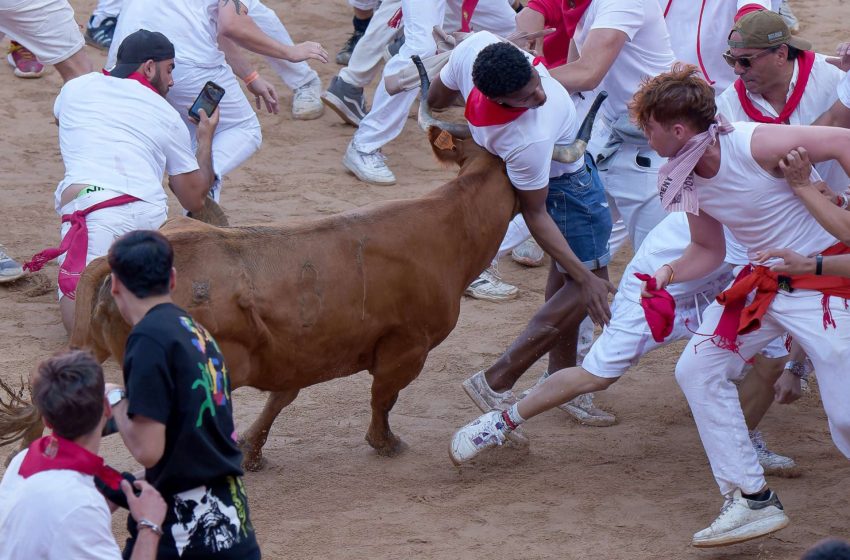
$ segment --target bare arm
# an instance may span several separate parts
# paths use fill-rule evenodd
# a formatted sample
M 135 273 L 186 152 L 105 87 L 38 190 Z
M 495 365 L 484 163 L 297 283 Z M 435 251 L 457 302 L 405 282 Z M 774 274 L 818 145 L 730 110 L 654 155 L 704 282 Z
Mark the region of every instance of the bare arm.
M 850 175 L 850 130 L 836 127 L 814 126 L 797 126 L 762 124 L 755 129 L 751 143 L 752 155 L 763 169 L 777 177 L 782 177 L 782 172 L 778 163 L 791 151 L 802 147 L 807 153 L 812 164 L 834 159 L 837 160 L 846 173 Z
M 134 484 L 141 493 L 137 498 L 129 483 L 125 479 L 121 484 L 121 488 L 127 498 L 130 513 L 137 522 L 144 519 L 161 527 L 167 510 L 167 504 L 155 488 L 145 481 L 137 480 Z M 139 527 L 138 535 L 134 544 L 131 560 L 154 560 L 157 554 L 160 537 L 149 528 Z
M 760 252 L 757 256 L 756 263 L 763 264 L 773 259 L 782 259 L 781 263 L 775 264 L 770 267 L 772 271 L 782 274 L 796 275 L 801 274 L 816 274 L 816 256 L 803 256 L 790 249 L 784 248 L 777 248 Z M 850 277 L 850 255 L 836 255 L 822 257 L 822 275 Z
M 143 466 L 148 469 L 157 464 L 164 454 L 166 425 L 145 417 L 137 415 L 130 419 L 127 412 L 129 402 L 125 399 L 112 407 L 112 414 L 125 445 L 135 459 Z M 108 384 L 107 391 L 115 386 Z
M 543 30 L 545 26 L 545 19 L 543 14 L 525 6 L 516 16 L 516 25 L 517 31 L 525 32 L 529 33 Z M 528 47 L 535 55 L 540 56 L 543 54 L 543 38 L 541 37 L 531 42 Z
M 430 86 L 428 94 L 428 103 L 431 108 L 438 109 L 446 108 L 452 104 L 459 92 L 444 85 L 438 75 L 433 80 Z
M 197 137 L 198 145 L 196 153 L 199 169 L 192 172 L 169 176 L 169 185 L 183 208 L 190 212 L 199 212 L 204 206 L 204 199 L 215 182 L 216 178 L 212 163 L 212 140 L 219 118 L 219 110 L 214 110 L 212 117 L 207 117 L 203 109 L 199 112 L 201 118 L 197 128 Z
M 662 266 L 654 274 L 658 289 L 662 289 L 670 284 L 671 280 L 682 282 L 694 280 L 705 277 L 723 263 L 726 251 L 725 236 L 722 226 L 716 219 L 702 211 L 699 215 L 687 214 L 689 225 L 691 241 L 681 257 Z M 643 292 L 644 297 L 650 297 L 649 293 Z
M 844 105 L 840 100 L 836 100 L 832 106 L 817 119 L 812 124 L 816 126 L 832 126 L 837 127 L 850 128 L 850 108 Z
M 622 31 L 614 29 L 593 29 L 589 32 L 581 54 L 575 61 L 570 61 L 565 65 L 549 70 L 552 77 L 556 79 L 570 92 L 590 91 L 598 86 L 613 64 L 628 39 L 627 35 Z M 572 54 L 575 42 L 571 42 L 570 50 Z
M 278 99 L 275 88 L 268 82 L 258 75 L 254 75 L 253 79 L 248 79 L 256 70 L 237 44 L 220 34 L 218 40 L 219 46 L 224 53 L 228 63 L 232 68 L 235 75 L 245 82 L 246 89 L 255 96 L 255 104 L 259 111 L 263 100 L 269 113 L 277 114 L 279 110 Z

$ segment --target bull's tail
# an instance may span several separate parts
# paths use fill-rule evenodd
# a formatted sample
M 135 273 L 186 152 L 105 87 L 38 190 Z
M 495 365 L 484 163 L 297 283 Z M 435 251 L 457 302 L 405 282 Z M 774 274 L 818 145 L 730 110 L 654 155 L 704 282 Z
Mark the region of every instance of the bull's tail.
M 88 264 L 80 279 L 76 292 L 76 300 L 74 326 L 69 343 L 70 347 L 90 350 L 100 362 L 104 361 L 110 354 L 105 344 L 99 340 L 93 327 L 92 322 L 97 307 L 103 298 L 103 287 L 109 278 L 110 268 L 106 257 L 99 257 Z M 106 296 L 111 297 L 107 289 Z
M 0 379 L 0 388 L 5 395 L 5 399 L 0 395 L 0 446 L 12 443 L 24 439 L 26 444 L 40 436 L 43 429 L 43 424 L 39 413 L 34 405 L 26 399 L 24 395 L 25 389 L 23 379 L 20 390 L 15 391 Z

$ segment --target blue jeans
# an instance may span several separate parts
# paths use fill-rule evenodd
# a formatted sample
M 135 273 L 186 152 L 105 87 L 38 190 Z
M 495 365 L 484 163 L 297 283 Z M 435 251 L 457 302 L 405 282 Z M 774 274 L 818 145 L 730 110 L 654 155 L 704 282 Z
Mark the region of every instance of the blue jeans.
M 588 269 L 593 270 L 606 266 L 611 259 L 608 243 L 612 228 L 612 219 L 600 177 L 591 156 L 585 154 L 585 168 L 550 179 L 547 201 L 547 211 L 564 236 L 573 252 Z M 561 272 L 565 272 L 560 265 L 556 265 Z

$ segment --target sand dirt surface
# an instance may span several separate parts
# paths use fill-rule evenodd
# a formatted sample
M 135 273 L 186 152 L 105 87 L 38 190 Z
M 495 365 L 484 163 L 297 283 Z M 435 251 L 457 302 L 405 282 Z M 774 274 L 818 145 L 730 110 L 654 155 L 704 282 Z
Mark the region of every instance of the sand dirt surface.
M 607 429 L 577 426 L 556 409 L 529 423 L 525 429 L 533 444 L 527 452 L 503 449 L 459 470 L 451 464 L 445 451 L 453 431 L 479 414 L 459 386 L 464 378 L 493 362 L 543 301 L 544 269 L 525 270 L 506 259 L 502 267 L 505 279 L 520 286 L 521 296 L 511 303 L 496 304 L 464 299 L 458 327 L 430 356 L 420 377 L 402 392 L 390 418 L 394 430 L 410 447 L 393 459 L 378 457 L 363 439 L 370 418 L 368 374 L 363 373 L 308 388 L 280 416 L 265 447 L 266 469 L 245 475 L 253 518 L 265 558 L 316 559 L 410 558 L 719 559 L 795 559 L 812 542 L 829 535 L 850 537 L 850 467 L 833 445 L 817 394 L 770 411 L 762 426 L 772 447 L 797 459 L 804 473 L 800 479 L 772 479 L 793 523 L 771 538 L 709 552 L 689 547 L 691 534 L 711 522 L 722 505 L 689 411 L 671 373 L 681 344 L 650 355 L 596 402 L 617 413 L 620 423 Z M 399 185 L 382 188 L 364 185 L 346 173 L 340 161 L 353 130 L 328 111 L 319 121 L 297 122 L 285 110 L 278 116 L 262 114 L 263 149 L 225 180 L 223 202 L 233 225 L 303 221 L 384 200 L 417 197 L 450 179 L 456 171 L 436 164 L 423 135 L 410 119 L 402 136 L 385 149 Z M 58 220 L 53 211 L 53 190 L 63 174 L 51 106 L 62 81 L 52 69 L 41 80 L 20 80 L 9 71 L 1 84 L 0 122 L 5 133 L 0 140 L 2 243 L 21 259 L 58 242 Z M 15 385 L 40 361 L 67 344 L 55 297 L 56 265 L 50 265 L 37 277 L 0 288 L 0 378 Z M 350 12 L 345 1 L 269 0 L 298 40 L 319 39 L 333 55 L 350 32 Z M 802 22 L 802 32 L 823 52 L 832 52 L 838 41 L 850 39 L 850 4 L 845 0 L 795 0 L 793 4 Z M 236 421 L 243 431 L 259 412 L 265 397 L 251 388 L 235 392 Z M 119 439 L 109 437 L 102 449 L 109 462 L 122 469 L 137 468 Z M 81 24 L 91 12 L 95 0 L 72 0 Z M 287 108 L 291 93 L 261 63 L 261 71 L 275 83 Z M 520 382 L 520 389 L 531 385 L 546 366 L 539 362 Z M 338 69 L 333 62 L 318 68 L 325 84 Z M 114 527 L 120 542 L 124 538 L 124 516 L 116 513 Z M 120 381 L 117 365 L 107 362 L 107 376 Z M 618 278 L 627 257 L 620 255 L 612 269 Z M 98 65 L 104 55 L 88 48 Z

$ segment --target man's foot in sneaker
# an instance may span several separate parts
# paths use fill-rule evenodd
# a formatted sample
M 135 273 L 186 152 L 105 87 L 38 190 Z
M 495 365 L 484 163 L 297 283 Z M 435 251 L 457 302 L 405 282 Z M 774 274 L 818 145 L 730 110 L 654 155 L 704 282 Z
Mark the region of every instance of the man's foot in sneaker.
M 98 49 L 107 51 L 111 46 L 117 21 L 117 17 L 111 16 L 100 19 L 93 14 L 86 25 L 85 38 L 86 43 Z
M 494 302 L 499 302 L 508 301 L 516 298 L 518 294 L 518 289 L 514 286 L 502 281 L 496 265 L 492 265 L 480 274 L 465 290 L 465 294 L 476 299 Z
M 366 30 L 360 31 L 355 29 L 344 45 L 336 55 L 335 60 L 338 65 L 344 66 L 348 64 L 354 49 L 356 45 L 363 36 Z
M 617 420 L 615 415 L 602 409 L 598 408 L 593 405 L 593 393 L 589 393 L 579 396 L 568 402 L 558 405 L 559 409 L 567 413 L 573 419 L 581 424 L 596 427 L 607 427 L 616 424 Z M 528 389 L 521 394 L 521 399 L 529 394 L 533 388 L 543 383 L 550 374 L 545 371 L 532 388 Z
M 7 61 L 14 70 L 14 74 L 18 77 L 23 78 L 38 78 L 43 74 L 44 67 L 37 59 L 34 54 L 22 45 L 12 40 L 8 50 Z
M 767 488 L 762 496 L 748 498 L 743 496 L 739 488 L 728 498 L 716 520 L 709 527 L 694 534 L 692 544 L 696 547 L 711 547 L 731 545 L 767 535 L 786 527 L 790 522 L 776 494 Z
M 0 247 L 0 283 L 11 282 L 22 277 L 25 273 L 21 265 L 6 254 L 1 245 Z
M 343 159 L 344 166 L 362 181 L 378 185 L 392 185 L 396 183 L 396 178 L 385 162 L 385 156 L 381 153 L 380 149 L 370 152 L 364 152 L 357 149 L 352 140 L 349 144 Z
M 796 463 L 792 458 L 780 455 L 770 450 L 767 446 L 760 431 L 755 430 L 749 432 L 751 442 L 757 453 L 759 461 L 766 474 L 789 478 L 794 478 L 800 476 L 800 472 Z
M 455 465 L 459 465 L 472 459 L 486 449 L 503 445 L 510 431 L 500 411 L 494 410 L 483 415 L 454 433 L 449 446 L 449 457 Z
M 368 112 L 366 105 L 363 88 L 356 87 L 346 82 L 337 75 L 331 81 L 327 90 L 321 96 L 321 101 L 337 114 L 347 123 L 357 127 Z
M 393 56 L 397 55 L 401 47 L 405 41 L 405 37 L 403 33 L 401 33 L 394 38 L 389 44 L 387 44 L 384 50 L 383 55 L 385 62 L 388 62 Z
M 533 238 L 529 238 L 511 251 L 511 256 L 514 261 L 525 266 L 532 267 L 539 267 L 544 263 L 545 253 Z
M 464 390 L 476 406 L 483 412 L 488 412 L 492 410 L 497 410 L 502 411 L 506 410 L 516 403 L 517 399 L 511 390 L 500 393 L 494 391 L 489 387 L 484 374 L 484 370 L 481 370 L 463 382 L 462 386 Z M 522 432 L 520 427 L 506 435 L 510 441 L 522 447 L 528 446 L 529 441 L 526 435 Z
M 792 34 L 797 34 L 800 30 L 799 22 L 792 10 L 790 6 L 789 0 L 782 0 L 779 7 L 778 12 L 782 17 Z
M 311 81 L 295 89 L 293 93 L 292 112 L 293 118 L 297 120 L 311 120 L 319 118 L 325 109 L 320 97 L 321 91 L 321 81 L 317 75 Z

